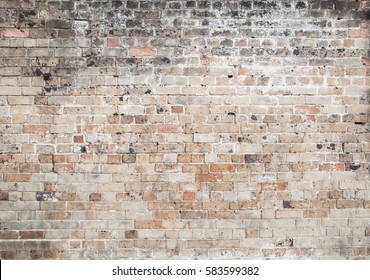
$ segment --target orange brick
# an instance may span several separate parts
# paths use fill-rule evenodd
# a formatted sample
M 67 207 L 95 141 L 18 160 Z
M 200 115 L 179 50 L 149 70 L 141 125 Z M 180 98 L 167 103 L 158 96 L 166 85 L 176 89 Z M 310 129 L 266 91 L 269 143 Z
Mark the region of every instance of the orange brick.
M 57 251 L 49 250 L 47 250 L 43 252 L 43 257 L 46 259 L 56 259 L 57 257 Z
M 74 139 L 74 143 L 84 143 L 84 136 L 82 135 L 75 135 L 73 139 Z
M 31 174 L 4 174 L 4 181 L 7 182 L 29 182 L 31 179 Z
M 138 221 L 135 221 L 135 228 L 138 229 L 158 229 L 162 227 L 162 221 L 160 220 L 151 220 L 147 221 L 142 220 Z
M 287 183 L 285 182 L 275 182 L 277 183 L 263 182 L 265 183 L 261 183 L 261 190 L 266 191 L 282 191 L 286 190 L 287 186 Z
M 211 164 L 210 167 L 210 171 L 213 172 L 231 172 L 235 171 L 236 167 L 235 169 L 236 165 L 234 164 Z
M 196 174 L 195 181 L 198 182 L 213 182 L 222 181 L 223 176 L 220 174 Z
M 50 125 L 24 125 L 23 128 L 24 133 L 28 133 L 32 134 L 39 133 L 45 133 L 50 132 Z
M 108 155 L 108 163 L 111 164 L 120 164 L 122 161 L 122 156 L 120 155 Z
M 68 160 L 67 159 L 66 155 L 58 154 L 54 154 L 52 158 L 52 161 L 55 163 L 64 163 Z
M 178 162 L 181 163 L 190 163 L 191 161 L 191 155 L 189 154 L 178 154 Z
M 299 114 L 308 114 L 310 115 L 319 114 L 321 110 L 320 106 L 308 105 L 304 105 L 302 106 L 297 106 L 296 109 L 296 113 Z
M 184 107 L 182 106 L 172 106 L 171 108 L 171 112 L 174 113 L 183 113 L 184 111 Z
M 257 229 L 246 229 L 245 232 L 246 238 L 258 238 L 259 236 L 260 231 Z
M 132 56 L 142 57 L 149 56 L 154 56 L 155 52 L 155 49 L 151 48 L 131 48 L 129 51 L 129 55 Z
M 158 132 L 161 133 L 181 133 L 182 131 L 182 126 L 177 124 L 162 124 L 158 125 Z
M 195 200 L 196 196 L 196 193 L 194 192 L 184 192 L 183 195 L 183 199 L 186 200 Z
M 178 211 L 154 211 L 153 214 L 153 219 L 168 220 L 179 219 L 180 217 L 180 215 Z

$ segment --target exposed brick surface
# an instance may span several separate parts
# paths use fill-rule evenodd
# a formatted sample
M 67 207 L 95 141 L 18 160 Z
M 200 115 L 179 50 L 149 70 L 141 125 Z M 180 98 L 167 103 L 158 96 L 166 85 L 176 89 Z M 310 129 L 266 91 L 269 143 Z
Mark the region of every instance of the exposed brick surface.
M 138 1 L 86 0 L 38 1 L 2 0 L 0 6 L 0 256 L 4 259 L 136 259 L 149 258 L 158 259 L 227 258 L 370 259 L 369 126 L 369 1 L 238 1 Z

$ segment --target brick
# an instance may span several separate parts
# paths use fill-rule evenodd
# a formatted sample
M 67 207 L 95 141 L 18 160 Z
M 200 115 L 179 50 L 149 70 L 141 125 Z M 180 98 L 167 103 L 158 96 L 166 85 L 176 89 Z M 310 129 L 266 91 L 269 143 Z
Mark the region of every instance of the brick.
M 120 43 L 119 38 L 107 38 L 107 47 L 112 48 L 120 47 Z
M 161 124 L 159 125 L 158 126 L 158 132 L 161 133 L 181 133 L 182 131 L 182 127 L 181 125 L 173 124 Z
M 30 33 L 28 29 L 22 29 L 10 28 L 6 28 L 8 29 L 4 29 L 0 30 L 0 37 L 11 38 L 26 38 L 30 36 Z
M 162 228 L 162 221 L 160 220 L 153 220 L 145 221 L 141 220 L 139 221 L 135 221 L 135 228 L 138 229 L 158 229 Z
M 134 239 L 138 238 L 138 231 L 134 230 L 129 230 L 131 231 L 125 231 L 125 238 L 128 239 Z
M 364 206 L 363 201 L 359 200 L 337 200 L 337 207 L 338 209 L 349 208 L 363 208 Z
M 340 171 L 344 171 L 345 169 L 345 165 L 342 163 L 334 163 L 332 164 L 320 164 L 319 166 L 319 170 L 322 171 L 335 170 Z
M 369 236 L 368 161 L 369 66 L 368 49 L 369 22 L 367 18 L 368 1 L 212 1 L 35 1 L 1 0 L 0 5 L 1 22 L 0 35 L 0 239 L 0 257 L 4 259 L 205 259 L 257 258 L 262 259 L 353 259 L 366 258 L 370 251 L 367 240 Z
M 23 231 L 19 231 L 19 238 L 22 239 L 42 239 L 46 236 L 45 235 L 44 231 L 40 231 L 34 230 L 36 231 L 27 230 L 29 231 L 25 231 L 21 230 Z
M 196 174 L 195 181 L 198 182 L 218 182 L 222 180 L 222 175 L 210 174 Z
M 155 53 L 155 49 L 151 48 L 131 48 L 129 51 L 129 55 L 132 56 L 142 57 L 149 56 L 153 56 Z

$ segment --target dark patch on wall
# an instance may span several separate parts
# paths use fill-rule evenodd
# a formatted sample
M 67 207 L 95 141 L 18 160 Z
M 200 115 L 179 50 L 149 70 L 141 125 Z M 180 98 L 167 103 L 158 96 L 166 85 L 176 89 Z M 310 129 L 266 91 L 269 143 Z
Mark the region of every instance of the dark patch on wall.
M 298 9 L 302 9 L 306 8 L 306 4 L 304 2 L 301 1 L 297 2 L 297 3 L 295 7 Z
M 36 200 L 41 202 L 42 201 L 51 201 L 55 199 L 55 193 L 53 192 L 36 192 Z
M 351 163 L 349 167 L 350 167 L 351 170 L 356 170 L 360 169 L 361 165 L 357 163 Z
M 252 154 L 246 154 L 244 155 L 245 163 L 254 163 L 258 162 L 258 155 Z
M 9 201 L 9 193 L 7 192 L 0 192 L 0 201 Z
M 330 143 L 328 148 L 327 146 L 327 149 L 334 150 L 335 150 L 336 146 L 336 144 L 331 143 L 331 145 Z
M 285 201 L 284 199 L 283 204 L 283 208 L 294 208 L 291 206 L 291 202 L 289 201 Z

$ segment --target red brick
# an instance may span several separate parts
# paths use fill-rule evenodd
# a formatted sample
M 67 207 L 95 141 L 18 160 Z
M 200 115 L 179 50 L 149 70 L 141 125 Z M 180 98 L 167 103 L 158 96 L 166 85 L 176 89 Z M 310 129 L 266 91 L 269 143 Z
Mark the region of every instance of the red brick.
M 65 163 L 55 163 L 53 167 L 53 171 L 57 173 L 73 173 L 74 171 L 74 166 L 73 164 Z
M 10 37 L 17 38 L 26 38 L 30 36 L 30 33 L 28 29 L 24 29 L 8 28 L 9 29 L 4 29 L 0 31 L 0 37 L 7 37 L 12 38 Z
M 324 164 L 320 164 L 319 169 L 321 171 L 345 171 L 345 164 L 343 163 L 326 163 Z
M 9 199 L 9 193 L 7 192 L 0 192 L 0 201 L 8 201 Z
M 120 47 L 120 42 L 119 38 L 107 38 L 107 47 L 112 48 Z
M 36 231 L 28 230 L 20 231 L 19 230 L 19 235 L 20 239 L 43 239 L 45 237 L 44 232 L 45 231 L 41 231 L 35 230 Z

